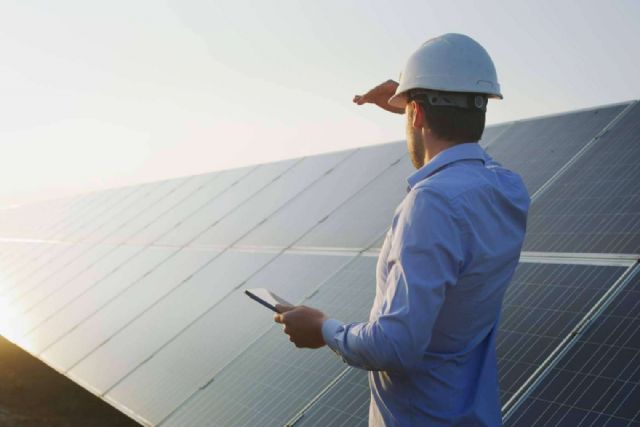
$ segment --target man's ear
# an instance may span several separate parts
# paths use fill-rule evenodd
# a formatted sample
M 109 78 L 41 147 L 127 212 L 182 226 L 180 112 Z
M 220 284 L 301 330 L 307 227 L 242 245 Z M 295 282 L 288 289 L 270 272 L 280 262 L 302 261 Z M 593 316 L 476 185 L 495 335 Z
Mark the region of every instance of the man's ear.
M 420 104 L 415 101 L 411 101 L 411 109 L 413 110 L 412 125 L 415 129 L 420 129 L 424 127 L 425 123 L 425 113 L 423 108 Z

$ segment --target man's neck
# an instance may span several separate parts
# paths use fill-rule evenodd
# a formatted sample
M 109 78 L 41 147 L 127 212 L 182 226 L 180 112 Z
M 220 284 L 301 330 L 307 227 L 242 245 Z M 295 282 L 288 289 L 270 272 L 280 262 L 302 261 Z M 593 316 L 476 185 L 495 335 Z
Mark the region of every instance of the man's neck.
M 441 152 L 456 145 L 456 143 L 451 141 L 447 141 L 442 139 L 432 137 L 430 138 L 425 138 L 424 140 L 425 152 L 424 165 L 426 165 L 436 156 Z

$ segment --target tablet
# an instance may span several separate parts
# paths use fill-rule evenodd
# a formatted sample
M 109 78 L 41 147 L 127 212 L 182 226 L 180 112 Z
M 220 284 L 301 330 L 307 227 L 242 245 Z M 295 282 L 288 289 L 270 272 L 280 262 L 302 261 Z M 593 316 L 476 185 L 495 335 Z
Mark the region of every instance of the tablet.
M 276 304 L 289 305 L 293 305 L 270 291 L 264 288 L 245 289 L 245 293 L 251 298 L 261 304 L 275 312 L 277 312 L 276 307 L 275 309 Z

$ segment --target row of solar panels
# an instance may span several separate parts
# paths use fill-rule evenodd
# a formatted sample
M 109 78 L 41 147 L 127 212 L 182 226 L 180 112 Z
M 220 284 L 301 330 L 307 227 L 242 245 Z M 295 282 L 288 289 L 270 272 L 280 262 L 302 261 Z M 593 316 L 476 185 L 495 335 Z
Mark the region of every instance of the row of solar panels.
M 206 247 L 322 247 L 361 248 L 386 227 L 393 209 L 402 198 L 405 178 L 412 169 L 403 143 L 393 143 L 300 159 L 296 159 L 114 190 L 1 212 L 0 236 L 69 242 Z M 638 130 L 638 108 L 625 104 L 547 118 L 518 122 L 488 128 L 483 143 L 497 160 L 521 174 L 532 195 L 595 137 L 599 141 L 583 156 L 532 207 L 525 250 L 541 251 L 633 253 L 637 249 L 640 233 L 635 224 L 639 200 L 629 196 L 634 194 Z M 598 136 L 626 107 L 629 111 L 611 129 Z M 38 256 L 29 246 L 14 259 Z
M 375 256 L 395 208 L 404 195 L 407 175 L 412 171 L 403 143 L 395 143 L 96 193 L 0 212 L 0 321 L 1 333 L 143 423 L 169 425 L 280 425 L 298 418 L 301 425 L 349 425 L 366 420 L 368 393 L 365 373 L 346 368 L 330 351 L 296 351 L 271 322 L 271 316 L 241 295 L 245 287 L 268 287 L 291 300 L 317 306 L 345 321 L 365 320 L 373 298 Z M 626 283 L 620 279 L 640 253 L 640 193 L 637 188 L 640 153 L 640 105 L 632 103 L 489 127 L 482 142 L 493 157 L 522 175 L 533 199 L 525 251 L 609 253 L 580 263 L 611 265 L 549 264 L 549 254 L 538 254 L 521 264 L 506 297 L 499 344 L 502 401 L 514 403 L 509 419 L 528 423 L 540 408 L 569 408 L 572 404 L 535 395 L 546 386 L 531 381 L 563 358 L 557 349 L 580 348 L 567 339 L 588 313 L 613 298 L 613 290 Z M 618 404 L 631 396 L 637 404 L 639 396 L 628 393 L 615 396 Z M 637 336 L 628 347 L 638 357 Z M 621 417 L 632 424 L 639 415 Z M 625 325 L 635 314 L 628 310 Z M 555 420 L 545 411 L 541 419 Z M 617 417 L 617 412 L 595 411 Z

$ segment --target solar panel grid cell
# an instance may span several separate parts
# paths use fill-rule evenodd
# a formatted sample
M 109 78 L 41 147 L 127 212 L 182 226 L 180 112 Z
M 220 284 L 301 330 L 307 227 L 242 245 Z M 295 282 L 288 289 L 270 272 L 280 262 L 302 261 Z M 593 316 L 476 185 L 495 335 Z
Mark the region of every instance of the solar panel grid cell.
M 279 178 L 260 191 L 240 206 L 231 214 L 223 218 L 201 235 L 193 242 L 192 246 L 220 246 L 225 247 L 233 243 L 277 211 L 284 208 L 289 202 L 303 193 L 308 186 L 312 185 L 339 164 L 345 161 L 354 154 L 356 150 L 349 150 L 304 158 Z
M 88 212 L 83 211 L 83 215 L 76 217 L 76 214 L 70 216 L 69 221 L 64 223 L 59 227 L 55 227 L 50 234 L 49 232 L 44 240 L 64 241 L 69 234 L 75 231 L 95 226 L 104 222 L 112 215 L 133 199 L 142 195 L 141 188 L 132 187 L 113 193 L 106 197 L 104 202 L 94 207 Z M 65 256 L 74 249 L 72 245 L 54 245 L 43 243 L 32 263 L 16 262 L 14 268 L 7 273 L 17 282 L 21 282 L 25 279 L 43 271 L 49 272 L 54 271 L 57 266 L 64 264 L 59 262 L 60 257 Z
M 309 186 L 305 191 L 245 236 L 238 242 L 236 246 L 253 247 L 287 247 L 295 242 L 335 210 L 339 206 L 346 202 L 374 179 L 378 175 L 384 172 L 405 155 L 406 148 L 400 146 L 396 144 L 384 144 L 378 146 L 370 147 L 365 150 L 358 150 L 344 162 L 338 165 L 322 179 Z
M 65 301 L 57 311 L 46 318 L 25 337 L 26 345 L 33 353 L 39 353 L 43 351 L 63 336 L 68 333 L 101 308 L 143 277 L 175 252 L 175 248 L 149 247 L 135 257 L 118 267 L 116 271 L 98 282 L 84 281 L 76 283 L 73 290 L 74 296 Z
M 151 307 L 161 298 L 195 271 L 199 269 L 217 255 L 218 251 L 211 251 L 187 250 L 183 249 L 151 270 L 125 288 L 123 292 L 118 292 L 88 313 L 82 320 L 50 346 L 46 350 L 41 356 L 49 363 L 61 370 L 66 371 L 82 360 L 98 347 L 104 344 L 113 336 Z M 109 371 L 107 370 L 101 374 L 108 375 Z M 94 289 L 99 291 L 100 287 Z
M 360 249 L 368 246 L 372 240 L 384 233 L 390 226 L 395 208 L 402 200 L 406 193 L 406 177 L 411 174 L 412 168 L 409 158 L 405 156 L 361 190 L 343 205 L 329 215 L 326 220 L 319 224 L 294 245 L 301 247 L 326 247 Z
M 276 179 L 300 162 L 298 159 L 275 162 L 257 166 L 248 174 L 215 197 L 210 200 L 191 215 L 181 221 L 173 228 L 156 241 L 160 244 L 181 246 L 188 244 L 194 240 L 220 220 L 231 213 L 236 208 L 249 200 Z
M 259 306 L 244 294 L 243 289 L 255 287 L 266 287 L 294 304 L 300 302 L 322 282 L 351 259 L 347 256 L 327 255 L 305 255 L 285 252 L 251 278 L 240 288 L 211 308 L 172 341 L 164 347 L 111 391 L 108 397 L 136 408 L 148 420 L 157 423 L 183 402 L 212 376 L 273 326 L 272 312 Z
M 497 344 L 500 386 L 503 404 L 509 399 L 568 335 L 583 317 L 596 303 L 623 272 L 626 268 L 599 266 L 551 264 L 521 263 L 505 295 Z
M 257 166 L 234 169 L 218 172 L 199 186 L 180 201 L 150 223 L 146 227 L 127 239 L 128 243 L 137 244 L 156 244 L 161 238 L 170 233 L 174 233 L 174 229 L 180 226 L 180 224 L 196 214 L 213 200 L 228 191 L 236 183 L 248 176 Z
M 322 427 L 326 426 L 347 427 L 366 427 L 368 423 L 370 392 L 366 372 L 355 368 L 350 368 L 328 393 L 324 395 L 300 418 L 291 424 L 297 427 Z
M 505 426 L 553 426 L 557 425 L 578 426 L 640 426 L 640 274 L 636 274 L 611 303 L 586 329 L 573 346 L 562 357 L 507 420 Z
M 586 313 L 623 272 L 626 268 L 580 265 L 521 263 L 507 291 L 497 342 L 499 379 L 503 404 L 524 383 L 578 323 Z M 347 425 L 362 423 L 367 415 L 362 408 L 368 408 L 369 396 L 368 381 L 365 372 L 355 370 L 342 378 L 304 414 L 296 426 Z M 354 408 L 359 408 L 359 412 L 354 413 Z
M 181 426 L 187 424 L 222 426 L 232 425 L 239 426 L 281 426 L 294 416 L 305 404 L 324 389 L 346 366 L 331 352 L 324 349 L 319 351 L 299 350 L 292 346 L 279 326 L 274 326 L 214 377 L 211 383 L 197 393 L 166 420 L 162 425 L 172 425 Z M 317 293 L 310 297 L 305 304 L 322 309 L 333 316 L 350 321 L 363 320 L 367 318 L 375 293 L 375 258 L 358 257 L 320 287 Z
M 640 167 L 640 104 L 636 104 L 625 115 L 539 197 L 530 209 L 525 250 L 534 251 L 620 253 L 640 253 L 640 207 Z
M 621 105 L 554 116 L 532 120 L 527 120 L 514 123 L 502 133 L 487 148 L 488 154 L 505 167 L 515 171 L 521 175 L 530 194 L 533 194 L 625 108 Z
M 149 306 L 124 328 L 111 335 L 108 340 L 95 349 L 72 368 L 70 374 L 92 385 L 103 393 L 108 391 L 143 363 L 169 340 L 174 337 L 210 306 L 217 302 L 236 286 L 240 284 L 275 256 L 271 253 L 247 253 L 227 251 L 216 257 L 196 271 L 189 271 L 190 275 L 182 282 L 165 283 L 171 290 L 159 296 L 157 292 L 146 298 L 147 303 L 154 299 L 153 305 Z M 129 349 L 125 354 L 121 353 L 124 348 Z

